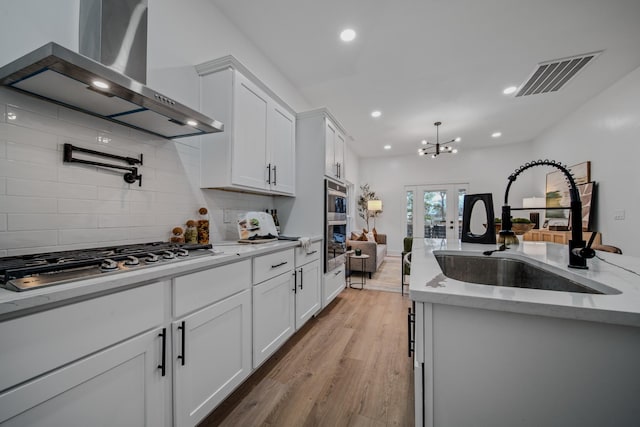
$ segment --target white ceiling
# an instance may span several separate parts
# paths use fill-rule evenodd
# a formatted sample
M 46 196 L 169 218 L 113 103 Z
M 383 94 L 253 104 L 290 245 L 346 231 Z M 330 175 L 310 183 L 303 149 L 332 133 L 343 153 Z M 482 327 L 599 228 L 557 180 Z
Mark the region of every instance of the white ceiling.
M 442 121 L 440 141 L 462 136 L 459 148 L 463 150 L 531 140 L 585 102 L 640 65 L 640 0 L 287 0 L 211 0 L 278 68 L 314 107 L 327 106 L 351 136 L 350 146 L 361 157 L 415 154 L 422 139 L 435 140 L 434 121 Z M 601 50 L 605 51 L 559 92 L 522 97 L 504 96 L 501 90 L 510 85 L 519 86 L 541 62 Z M 347 44 L 339 40 L 339 32 L 349 26 L 359 34 L 354 42 Z M 383 116 L 374 120 L 369 114 L 377 108 Z M 495 140 L 489 135 L 500 130 L 504 136 Z M 391 144 L 392 150 L 383 150 L 384 144 Z

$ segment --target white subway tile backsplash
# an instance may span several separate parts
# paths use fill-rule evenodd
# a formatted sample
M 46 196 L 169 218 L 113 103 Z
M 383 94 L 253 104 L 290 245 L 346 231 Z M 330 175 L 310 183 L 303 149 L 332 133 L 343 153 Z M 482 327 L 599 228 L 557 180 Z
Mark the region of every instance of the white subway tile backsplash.
M 148 215 L 99 215 L 98 220 L 98 228 L 104 228 L 129 227 L 139 227 L 155 225 L 155 217 L 152 213 Z
M 4 159 L 7 157 L 6 150 L 7 142 L 4 140 L 0 139 L 0 159 Z
M 63 245 L 98 242 L 111 242 L 119 240 L 125 240 L 129 237 L 128 228 L 106 228 L 104 229 L 79 229 L 59 230 L 59 242 Z
M 29 248 L 44 246 L 55 246 L 58 242 L 58 234 L 57 230 L 44 230 L 40 231 L 13 231 L 0 232 L 0 249 Z
M 0 232 L 5 231 L 7 231 L 7 214 L 0 214 Z
M 53 229 L 95 228 L 98 228 L 98 215 L 82 214 L 8 214 L 8 231 L 30 230 Z
M 45 230 L 56 230 L 58 225 L 57 220 L 57 214 L 50 213 L 52 214 L 8 214 L 8 230 L 11 231 Z
M 5 213 L 57 213 L 57 200 L 53 198 L 26 197 L 3 195 L 0 198 L 0 212 Z
M 47 181 L 56 181 L 57 169 L 56 165 L 48 165 L 5 159 L 0 159 L 0 169 L 5 177 L 12 177 L 29 179 Z
M 6 158 L 10 160 L 49 165 L 62 164 L 62 153 L 58 151 L 56 146 L 52 146 L 51 149 L 9 141 L 6 145 Z
M 6 194 L 6 178 L 2 177 L 0 177 L 0 195 L 2 195 Z
M 56 134 L 58 132 L 64 129 L 57 118 L 57 107 L 55 116 L 51 116 L 31 111 L 12 105 L 7 105 L 7 116 L 14 118 L 9 122 L 13 125 L 39 130 L 44 132 Z
M 96 200 L 74 199 L 58 199 L 58 213 L 74 214 L 128 214 L 130 210 L 129 202 Z
M 58 106 L 55 104 L 11 90 L 7 88 L 0 88 L 0 103 L 7 104 L 7 107 L 16 107 L 18 108 L 54 118 L 58 117 Z
M 58 137 L 57 135 L 28 128 L 12 125 L 14 124 L 6 124 L 6 138 L 8 141 L 56 150 L 58 145 Z
M 13 178 L 7 178 L 6 186 L 7 188 L 7 194 L 11 195 L 26 196 L 37 196 L 47 198 L 51 197 L 64 198 L 97 199 L 97 186 L 88 185 L 64 183 L 45 181 L 25 180 Z

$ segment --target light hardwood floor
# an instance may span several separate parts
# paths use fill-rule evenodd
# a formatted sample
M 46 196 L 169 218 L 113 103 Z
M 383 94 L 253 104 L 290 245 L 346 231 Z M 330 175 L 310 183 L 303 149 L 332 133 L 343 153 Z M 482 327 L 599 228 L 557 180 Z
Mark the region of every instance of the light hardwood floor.
M 223 403 L 201 423 L 199 427 L 222 426 L 276 426 L 281 427 L 316 426 L 414 426 L 413 382 L 412 359 L 407 357 L 407 308 L 410 304 L 409 297 L 394 293 L 366 290 L 345 289 L 317 318 L 311 320 Z

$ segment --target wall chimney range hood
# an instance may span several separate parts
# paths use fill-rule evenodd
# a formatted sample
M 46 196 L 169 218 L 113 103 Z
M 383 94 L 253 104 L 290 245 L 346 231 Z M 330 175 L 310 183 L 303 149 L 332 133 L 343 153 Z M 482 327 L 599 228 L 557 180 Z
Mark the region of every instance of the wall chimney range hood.
M 0 68 L 0 84 L 13 89 L 80 111 L 165 138 L 177 138 L 223 131 L 223 124 L 147 87 L 138 80 L 146 81 L 146 0 L 127 0 L 116 2 L 105 0 L 80 0 L 80 48 L 87 56 L 72 51 L 53 42 L 47 44 Z M 134 71 L 138 79 L 132 79 L 123 73 L 129 70 Z M 105 65 L 97 60 L 111 64 Z
M 0 68 L 0 83 L 10 88 L 121 124 L 148 132 L 166 138 L 176 138 L 223 131 L 223 124 L 191 109 L 165 96 L 126 76 L 91 59 L 51 42 L 18 59 Z

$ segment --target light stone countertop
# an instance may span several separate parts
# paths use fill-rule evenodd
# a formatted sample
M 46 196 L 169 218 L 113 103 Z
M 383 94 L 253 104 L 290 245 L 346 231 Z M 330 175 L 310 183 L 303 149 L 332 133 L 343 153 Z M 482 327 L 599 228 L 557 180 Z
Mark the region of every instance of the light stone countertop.
M 256 244 L 242 244 L 235 242 L 223 242 L 213 243 L 214 256 L 203 256 L 191 259 L 165 263 L 155 266 L 142 268 L 124 272 L 107 273 L 96 277 L 20 292 L 16 292 L 0 288 L 0 321 L 15 317 L 123 290 L 143 284 L 170 279 L 174 277 L 213 267 L 251 258 L 289 248 L 300 246 L 300 241 L 292 241 L 280 240 L 275 242 Z M 315 242 L 322 240 L 322 236 L 313 236 L 310 241 Z
M 516 258 L 552 270 L 565 277 L 601 291 L 614 293 L 601 295 L 486 285 L 460 281 L 445 277 L 433 253 L 440 251 L 453 254 L 485 256 L 481 252 L 497 248 L 497 245 L 468 244 L 457 241 L 448 242 L 443 239 L 415 239 L 413 244 L 410 283 L 410 298 L 416 301 L 478 308 L 544 316 L 583 320 L 640 327 L 640 276 L 624 270 L 621 266 L 640 274 L 640 258 L 597 251 L 597 257 L 587 260 L 588 270 L 568 268 L 568 246 L 544 242 L 521 242 L 502 252 L 497 252 L 490 256 Z

